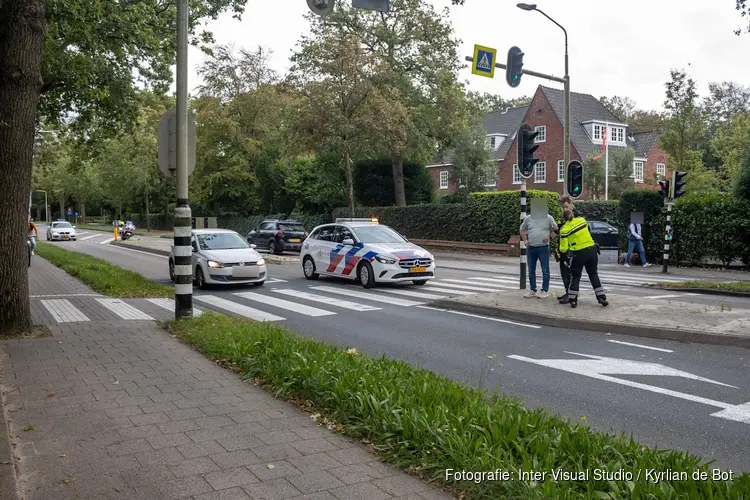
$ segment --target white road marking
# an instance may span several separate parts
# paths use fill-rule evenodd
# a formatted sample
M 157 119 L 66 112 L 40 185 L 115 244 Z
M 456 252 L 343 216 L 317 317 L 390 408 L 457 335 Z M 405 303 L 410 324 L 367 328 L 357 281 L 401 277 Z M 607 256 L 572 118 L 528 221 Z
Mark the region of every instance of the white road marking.
M 522 323 L 504 319 L 485 316 L 469 313 L 440 308 L 436 308 L 428 306 L 419 306 L 419 308 L 443 312 L 480 319 L 509 324 L 525 327 L 537 329 L 541 329 L 541 326 Z
M 84 238 L 81 238 L 80 241 L 86 241 L 90 239 L 95 238 L 101 235 L 97 234 L 93 234 L 95 235 L 88 236 Z
M 635 347 L 653 350 L 657 351 L 670 353 L 674 352 L 673 350 L 661 348 L 638 344 L 615 340 L 607 340 L 608 342 Z
M 680 298 L 682 297 L 695 295 L 697 294 L 691 293 L 683 293 L 683 294 L 661 295 L 654 296 L 648 295 L 644 295 L 645 298 L 650 299 L 659 299 L 676 298 Z
M 129 304 L 119 299 L 96 299 L 96 301 L 121 318 L 127 320 L 149 320 L 154 321 L 154 318 L 146 314 Z
M 41 302 L 48 311 L 58 323 L 77 322 L 86 322 L 91 320 L 88 317 L 73 305 L 69 300 L 63 299 L 52 299 L 48 300 L 41 300 Z
M 335 312 L 309 306 L 261 294 L 253 292 L 240 292 L 232 294 L 241 297 L 245 299 L 254 301 L 280 308 L 304 315 L 313 317 L 328 316 L 338 314 Z
M 444 287 L 439 283 L 433 283 L 429 287 L 430 291 L 452 295 L 461 295 L 465 296 L 472 295 L 476 295 L 477 293 L 473 291 L 459 290 L 459 289 Z
M 105 244 L 111 243 L 110 242 L 114 241 L 114 238 L 109 238 L 103 241 L 97 243 L 104 245 Z
M 231 301 L 212 295 L 195 295 L 194 300 L 203 302 L 225 310 L 260 322 L 271 321 L 283 321 L 285 318 L 268 313 Z
M 591 359 L 535 359 L 512 354 L 508 358 L 557 369 L 593 378 L 669 396 L 720 408 L 724 410 L 710 414 L 723 419 L 750 423 L 750 403 L 736 405 L 650 385 L 610 376 L 604 374 L 676 376 L 734 388 L 737 387 L 657 364 L 567 352 L 574 355 L 583 356 Z
M 51 294 L 49 295 L 30 295 L 30 298 L 41 298 L 62 297 L 101 297 L 101 294 Z
M 359 290 L 352 290 L 344 288 L 340 288 L 329 286 L 311 286 L 310 289 L 331 293 L 370 300 L 372 301 L 390 304 L 405 307 L 419 306 L 423 304 L 422 302 L 418 302 L 392 297 L 381 295 L 376 293 L 372 293 Z
M 383 292 L 398 295 L 407 296 L 424 299 L 431 300 L 436 300 L 445 298 L 445 296 L 407 290 L 403 290 L 394 288 L 383 287 L 378 289 L 379 292 Z
M 288 282 L 288 280 L 279 279 L 277 278 L 268 278 L 265 283 L 268 284 L 283 282 L 284 283 Z
M 328 297 L 291 289 L 280 289 L 276 288 L 271 291 L 306 300 L 313 301 L 361 312 L 362 311 L 366 311 L 381 310 L 381 308 L 344 300 L 331 297 Z
M 175 310 L 175 302 L 173 299 L 163 298 L 153 298 L 151 299 L 145 299 L 148 301 L 164 309 L 174 312 Z M 197 317 L 203 314 L 203 311 L 193 307 L 193 315 Z
M 458 284 L 450 283 L 444 283 L 448 280 L 443 280 L 438 284 L 428 283 L 427 286 L 431 288 L 435 287 L 446 288 L 453 288 L 460 289 L 469 290 L 477 292 L 489 292 L 502 291 L 495 288 L 490 288 L 474 286 L 470 286 Z M 459 280 L 455 280 L 462 284 L 463 281 Z

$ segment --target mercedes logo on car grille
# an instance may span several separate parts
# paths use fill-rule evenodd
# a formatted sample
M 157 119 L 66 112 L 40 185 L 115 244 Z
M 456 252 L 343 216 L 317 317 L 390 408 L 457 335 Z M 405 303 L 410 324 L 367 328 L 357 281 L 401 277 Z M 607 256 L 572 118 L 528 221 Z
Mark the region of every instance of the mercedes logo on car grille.
M 246 264 L 243 262 L 241 262 L 237 265 L 239 266 L 243 266 Z
M 414 263 L 414 267 L 419 267 L 423 264 L 418 260 L 415 260 Z

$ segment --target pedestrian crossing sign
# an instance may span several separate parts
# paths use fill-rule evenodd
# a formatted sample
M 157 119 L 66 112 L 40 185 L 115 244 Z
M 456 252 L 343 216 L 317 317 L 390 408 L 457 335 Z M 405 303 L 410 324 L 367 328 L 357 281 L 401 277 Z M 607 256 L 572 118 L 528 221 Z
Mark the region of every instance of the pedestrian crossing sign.
M 474 50 L 472 74 L 493 78 L 494 74 L 497 50 L 495 49 L 478 45 L 474 45 Z

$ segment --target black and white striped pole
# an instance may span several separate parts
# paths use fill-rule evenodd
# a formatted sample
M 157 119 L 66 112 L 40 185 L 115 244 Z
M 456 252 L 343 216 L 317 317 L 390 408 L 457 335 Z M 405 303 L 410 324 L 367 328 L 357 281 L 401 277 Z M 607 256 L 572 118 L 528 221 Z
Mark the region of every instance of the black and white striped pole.
M 668 265 L 672 232 L 671 223 L 671 211 L 673 203 L 671 199 L 666 202 L 667 210 L 666 223 L 664 243 L 663 254 L 663 267 L 662 272 L 667 274 L 668 270 Z
M 519 286 L 522 290 L 526 288 L 526 246 L 522 237 L 519 243 L 520 247 L 520 281 Z M 521 185 L 520 192 L 521 204 L 520 221 L 522 225 L 527 213 L 526 205 L 527 207 L 526 194 L 526 181 L 524 177 Z

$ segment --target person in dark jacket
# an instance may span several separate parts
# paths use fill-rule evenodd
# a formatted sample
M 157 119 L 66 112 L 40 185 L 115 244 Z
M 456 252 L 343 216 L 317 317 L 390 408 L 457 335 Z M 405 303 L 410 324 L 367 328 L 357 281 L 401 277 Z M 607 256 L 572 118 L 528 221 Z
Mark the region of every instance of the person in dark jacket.
M 568 292 L 569 302 L 573 308 L 577 307 L 580 281 L 584 267 L 595 292 L 597 300 L 602 306 L 607 306 L 608 302 L 598 274 L 598 252 L 597 247 L 588 229 L 588 222 L 582 217 L 573 217 L 572 211 L 568 209 L 563 212 L 564 225 L 560 230 L 560 245 L 562 253 L 570 252 L 570 262 L 571 280 Z

